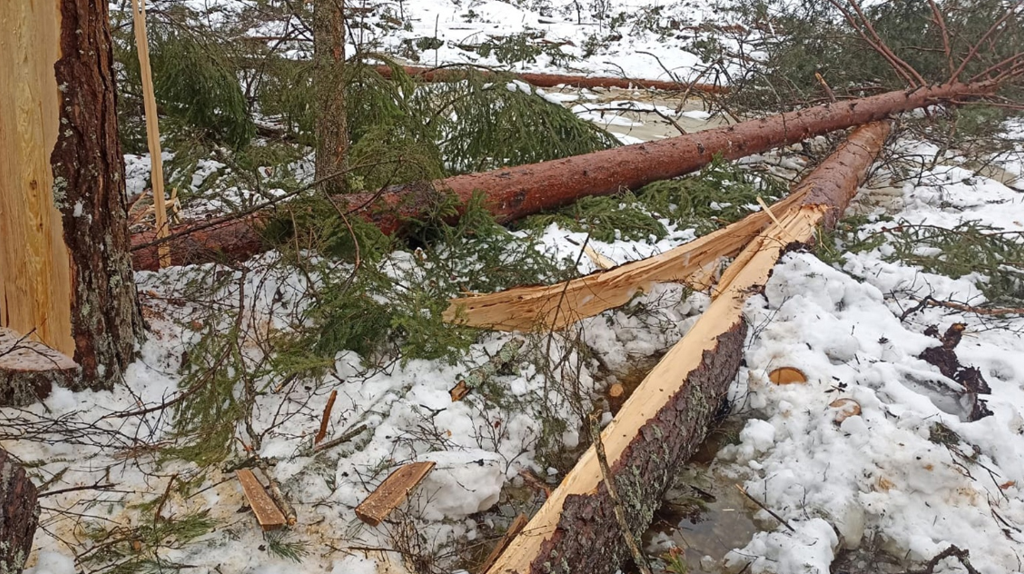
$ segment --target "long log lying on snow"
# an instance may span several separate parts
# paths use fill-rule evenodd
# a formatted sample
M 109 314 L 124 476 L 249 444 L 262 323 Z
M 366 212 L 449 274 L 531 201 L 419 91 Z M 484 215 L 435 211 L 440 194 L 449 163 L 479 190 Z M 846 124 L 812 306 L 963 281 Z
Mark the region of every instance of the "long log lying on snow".
M 652 89 L 668 91 L 685 91 L 711 93 L 727 93 L 729 87 L 715 84 L 657 80 L 636 79 L 613 77 L 528 73 L 516 72 L 513 77 L 536 87 L 549 88 L 561 86 L 588 88 Z M 466 72 L 458 68 L 436 68 L 403 66 L 403 70 L 409 75 L 428 82 L 447 82 L 463 80 L 466 76 Z M 390 66 L 376 66 L 376 71 L 386 78 L 390 78 L 393 72 Z M 483 74 L 492 74 L 485 70 Z
M 801 187 L 808 189 L 803 201 L 778 214 L 779 223 L 769 228 L 743 250 L 720 281 L 715 299 L 690 332 L 665 355 L 602 433 L 602 439 L 617 492 L 624 501 L 624 514 L 631 529 L 638 536 L 646 529 L 678 467 L 702 441 L 711 418 L 740 365 L 747 328 L 741 313 L 745 302 L 752 292 L 765 284 L 775 263 L 791 244 L 811 241 L 818 226 L 830 227 L 839 218 L 883 144 L 889 130 L 889 123 L 876 123 L 858 129 L 851 138 L 804 181 Z M 597 574 L 613 572 L 628 553 L 609 493 L 603 483 L 595 450 L 592 446 L 495 564 L 488 570 L 488 574 L 567 574 L 583 572 Z
M 648 183 L 671 178 L 698 170 L 718 155 L 731 160 L 802 141 L 811 137 L 884 119 L 893 114 L 952 100 L 968 100 L 992 95 L 999 85 L 990 81 L 972 84 L 953 83 L 912 90 L 901 90 L 855 100 L 832 103 L 653 142 L 630 145 L 573 157 L 426 182 L 391 187 L 378 194 L 356 194 L 334 198 L 341 207 L 347 207 L 388 234 L 398 231 L 407 219 L 414 219 L 435 204 L 443 190 L 453 193 L 464 208 L 477 190 L 486 193 L 486 206 L 502 224 L 545 210 L 561 207 L 587 195 L 611 195 L 624 188 L 637 189 Z M 171 234 L 172 264 L 210 262 L 218 259 L 237 260 L 252 254 L 252 246 L 238 252 L 232 250 L 237 243 L 223 244 L 212 238 L 208 241 L 189 237 L 188 229 Z M 156 269 L 158 243 L 150 233 L 133 236 L 133 256 L 136 269 Z M 218 236 L 248 237 L 258 233 L 261 217 L 251 217 L 235 221 L 225 221 L 218 229 Z M 178 248 L 179 243 L 193 243 L 191 247 Z

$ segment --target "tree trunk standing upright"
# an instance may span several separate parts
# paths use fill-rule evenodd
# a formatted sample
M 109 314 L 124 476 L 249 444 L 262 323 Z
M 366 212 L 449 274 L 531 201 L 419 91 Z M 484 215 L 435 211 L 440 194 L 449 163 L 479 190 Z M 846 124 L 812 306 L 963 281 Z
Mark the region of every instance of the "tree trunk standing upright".
M 75 343 L 75 359 L 82 367 L 82 386 L 94 389 L 111 389 L 134 356 L 136 342 L 142 335 L 142 321 L 131 262 L 125 191 L 125 173 L 117 126 L 114 79 L 112 70 L 113 56 L 106 0 L 59 0 L 61 16 L 59 41 L 61 58 L 54 65 L 60 100 L 60 124 L 57 142 L 51 156 L 54 179 L 54 200 L 62 215 L 64 238 L 71 258 L 72 314 L 72 333 Z
M 314 42 L 314 87 L 317 103 L 315 176 L 318 181 L 341 173 L 345 168 L 349 142 L 348 136 L 343 84 L 343 75 L 345 59 L 345 30 L 343 12 L 345 0 L 314 0 L 313 26 Z M 339 176 L 325 181 L 323 189 L 332 194 L 345 192 L 344 176 Z

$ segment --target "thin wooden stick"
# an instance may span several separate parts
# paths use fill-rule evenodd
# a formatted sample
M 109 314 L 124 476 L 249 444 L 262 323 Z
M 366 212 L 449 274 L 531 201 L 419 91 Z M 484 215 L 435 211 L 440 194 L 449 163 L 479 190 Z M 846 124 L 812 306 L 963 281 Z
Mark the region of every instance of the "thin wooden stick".
M 324 439 L 326 435 L 330 417 L 337 395 L 337 390 L 332 390 L 322 415 L 320 427 L 318 432 L 314 440 L 314 445 L 319 444 Z
M 158 124 L 157 109 L 153 84 L 145 19 L 145 0 L 132 0 L 135 35 L 140 65 L 140 71 L 143 87 L 144 105 L 148 145 L 151 158 L 151 178 L 156 220 L 155 225 L 158 238 L 164 238 L 169 234 L 164 192 L 164 183 L 162 165 L 162 155 Z M 170 246 L 165 243 L 158 247 L 159 265 L 163 269 L 171 264 Z

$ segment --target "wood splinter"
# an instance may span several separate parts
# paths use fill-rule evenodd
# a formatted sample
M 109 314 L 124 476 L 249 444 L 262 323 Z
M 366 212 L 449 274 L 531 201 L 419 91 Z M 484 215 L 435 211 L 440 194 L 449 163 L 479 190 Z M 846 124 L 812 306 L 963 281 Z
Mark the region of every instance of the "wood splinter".
M 286 518 L 250 469 L 240 469 L 235 473 L 242 486 L 244 495 L 263 530 L 268 531 L 280 529 L 287 524 Z
M 435 466 L 435 462 L 428 461 L 411 463 L 401 467 L 390 474 L 355 510 L 357 517 L 368 525 L 375 527 L 385 520 L 408 496 L 420 483 Z

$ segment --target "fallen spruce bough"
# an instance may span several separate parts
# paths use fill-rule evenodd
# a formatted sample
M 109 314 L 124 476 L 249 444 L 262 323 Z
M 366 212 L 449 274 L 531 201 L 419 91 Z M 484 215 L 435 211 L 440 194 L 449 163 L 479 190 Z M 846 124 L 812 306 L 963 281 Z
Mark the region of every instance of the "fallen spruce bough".
M 625 507 L 620 509 L 630 530 L 638 537 L 648 526 L 679 465 L 686 460 L 703 439 L 712 416 L 740 367 L 747 328 L 741 313 L 747 297 L 764 286 L 776 262 L 789 247 L 810 242 L 820 227 L 829 228 L 839 219 L 880 150 L 891 128 L 887 121 L 858 128 L 842 146 L 805 179 L 794 194 L 802 199 L 775 213 L 777 221 L 747 245 L 722 276 L 713 292 L 715 299 L 686 336 L 670 350 L 646 378 L 601 435 L 611 476 Z M 592 446 L 532 519 L 487 572 L 491 574 L 611 573 L 629 554 L 614 503 L 603 481 L 596 450 Z
M 389 234 L 400 231 L 406 221 L 420 216 L 436 204 L 443 193 L 452 193 L 458 199 L 460 214 L 477 190 L 485 193 L 486 207 L 502 224 L 545 210 L 556 209 L 587 195 L 612 195 L 624 188 L 637 189 L 651 182 L 672 178 L 701 169 L 717 156 L 730 160 L 799 142 L 815 136 L 888 118 L 893 114 L 941 103 L 983 98 L 994 95 L 1001 85 L 996 80 L 965 84 L 957 82 L 887 93 L 813 107 L 659 141 L 632 145 L 551 161 L 447 178 L 433 182 L 421 182 L 390 187 L 378 193 L 355 194 L 333 198 L 340 209 L 355 214 Z M 133 235 L 133 262 L 136 269 L 158 269 L 158 245 L 170 241 L 173 265 L 240 260 L 268 249 L 259 232 L 269 217 L 258 210 L 240 218 L 230 216 L 187 226 L 158 241 L 153 231 Z

